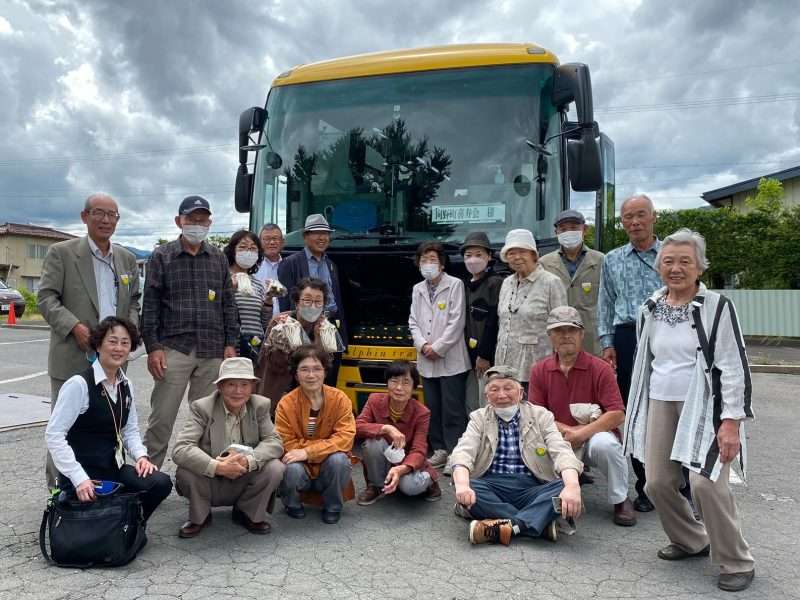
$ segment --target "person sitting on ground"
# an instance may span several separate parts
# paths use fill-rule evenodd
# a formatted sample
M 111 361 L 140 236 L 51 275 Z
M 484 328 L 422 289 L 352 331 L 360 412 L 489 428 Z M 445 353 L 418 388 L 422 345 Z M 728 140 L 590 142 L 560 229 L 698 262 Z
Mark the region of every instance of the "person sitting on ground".
M 111 316 L 104 319 L 90 332 L 89 343 L 98 356 L 88 369 L 68 379 L 61 388 L 45 432 L 46 443 L 58 473 L 57 485 L 62 491 L 73 491 L 82 503 L 96 500 L 95 481 L 104 480 L 122 483 L 128 490 L 140 492 L 144 520 L 149 519 L 153 512 L 172 490 L 172 481 L 150 461 L 140 435 L 136 406 L 132 385 L 122 368 L 141 340 L 135 325 L 126 319 Z M 134 460 L 135 466 L 125 463 L 126 453 Z
M 559 432 L 552 414 L 544 408 L 526 402 L 522 403 L 523 389 L 516 378 L 516 367 L 497 365 L 487 370 L 485 390 L 487 406 L 471 413 L 469 423 L 451 456 L 456 499 L 455 511 L 457 515 L 473 519 L 469 528 L 469 539 L 472 544 L 489 543 L 509 544 L 513 536 L 543 537 L 552 541 L 557 541 L 557 503 L 563 518 L 577 518 L 582 508 L 579 475 L 583 466 Z
M 321 493 L 323 506 L 322 519 L 325 523 L 334 524 L 340 521 L 345 489 L 352 485 L 351 478 L 352 467 L 349 455 L 352 448 L 356 430 L 351 401 L 341 390 L 323 384 L 326 374 L 331 365 L 331 355 L 317 346 L 307 345 L 300 347 L 291 357 L 291 371 L 298 383 L 298 387 L 282 397 L 276 410 L 276 428 L 283 440 L 286 451 L 282 461 L 288 466 L 279 492 L 288 516 L 298 519 L 306 517 L 300 493 L 312 491 Z
M 409 497 L 423 494 L 426 501 L 437 501 L 441 499 L 441 490 L 437 481 L 439 474 L 427 460 L 427 439 L 430 421 L 430 411 L 413 397 L 413 392 L 419 385 L 419 375 L 415 366 L 407 361 L 401 360 L 390 363 L 386 368 L 385 377 L 388 393 L 372 393 L 356 420 L 356 436 L 363 439 L 363 458 L 366 468 L 367 488 L 357 497 L 357 503 L 363 506 L 370 505 L 384 496 L 398 490 Z
M 613 369 L 603 360 L 583 350 L 584 328 L 581 316 L 577 309 L 569 306 L 561 306 L 552 310 L 547 321 L 547 331 L 555 353 L 539 362 L 531 369 L 528 400 L 551 411 L 554 415 L 557 428 L 586 465 L 597 468 L 608 480 L 607 500 L 614 506 L 613 522 L 621 526 L 632 526 L 637 523 L 632 503 L 628 497 L 628 462 L 622 451 L 621 439 L 618 429 L 624 422 L 625 412 Z
M 252 362 L 249 358 L 236 357 L 227 359 L 220 364 L 215 393 L 197 400 L 190 405 L 190 416 L 178 436 L 173 453 L 173 461 L 177 464 L 176 481 L 178 493 L 189 499 L 189 520 L 180 528 L 179 535 L 183 538 L 195 537 L 211 523 L 211 506 L 233 506 L 233 519 L 252 533 L 265 534 L 272 530 L 267 517 L 267 508 L 270 498 L 282 479 L 285 467 L 280 460 L 283 453 L 283 445 L 270 420 L 270 399 L 252 393 L 253 383 L 258 379 L 254 376 Z

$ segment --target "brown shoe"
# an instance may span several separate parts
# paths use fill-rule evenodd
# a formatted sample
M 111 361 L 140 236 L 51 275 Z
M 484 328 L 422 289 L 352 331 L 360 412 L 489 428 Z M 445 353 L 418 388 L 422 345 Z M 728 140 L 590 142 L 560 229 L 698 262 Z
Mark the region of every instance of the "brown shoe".
M 368 485 L 357 497 L 357 505 L 366 506 L 373 504 L 380 499 L 384 497 L 384 494 L 380 488 L 372 485 Z
M 424 500 L 430 502 L 435 502 L 441 500 L 442 496 L 442 491 L 437 481 L 433 481 L 427 489 L 424 494 Z
M 469 529 L 469 539 L 472 544 L 493 543 L 499 543 L 505 545 L 509 545 L 513 534 L 513 530 L 511 520 L 507 519 L 489 519 L 485 520 L 475 520 L 471 521 Z
M 613 522 L 617 525 L 625 527 L 628 527 L 636 525 L 637 521 L 633 505 L 630 499 L 626 499 L 626 500 L 613 506 L 614 508 Z
M 266 521 L 257 522 L 251 521 L 248 516 L 238 509 L 234 507 L 232 514 L 233 521 L 243 526 L 250 532 L 256 534 L 267 534 L 271 532 L 271 525 Z
M 209 526 L 212 520 L 212 514 L 209 513 L 204 522 L 200 524 L 193 523 L 191 520 L 186 521 L 179 529 L 179 537 L 187 539 L 196 537 L 205 527 Z

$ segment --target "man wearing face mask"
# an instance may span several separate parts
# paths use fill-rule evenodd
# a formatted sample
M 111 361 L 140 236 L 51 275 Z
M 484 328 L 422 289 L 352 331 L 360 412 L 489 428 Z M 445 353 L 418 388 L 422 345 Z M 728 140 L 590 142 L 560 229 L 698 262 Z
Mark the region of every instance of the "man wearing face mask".
M 471 413 L 467 428 L 450 456 L 456 500 L 455 513 L 470 520 L 469 539 L 472 544 L 489 543 L 509 544 L 514 536 L 542 537 L 551 541 L 557 541 L 557 517 L 577 518 L 583 510 L 578 476 L 583 466 L 557 428 L 552 413 L 542 407 L 521 401 L 523 393 L 514 368 L 497 365 L 487 370 L 485 390 L 487 406 Z
M 498 318 L 497 307 L 503 279 L 500 275 L 494 273 L 490 264 L 493 254 L 487 234 L 481 231 L 468 233 L 460 249 L 466 269 L 472 277 L 465 285 L 466 320 L 464 333 L 472 371 L 468 374 L 466 399 L 468 413 L 480 407 L 483 399 L 482 379 L 485 372 L 493 363 L 498 338 Z
M 205 241 L 211 222 L 211 211 L 207 200 L 199 196 L 188 196 L 182 202 L 174 222 L 181 230 L 180 238 L 155 248 L 149 262 L 146 277 L 142 321 L 142 334 L 148 353 L 148 369 L 155 380 L 151 400 L 151 411 L 144 440 L 151 461 L 160 468 L 165 458 L 170 437 L 184 393 L 189 385 L 188 398 L 190 402 L 213 393 L 215 380 L 222 359 L 235 357 L 239 336 L 236 301 L 226 258 L 222 252 Z
M 548 271 L 558 276 L 567 291 L 568 304 L 578 310 L 585 326 L 586 335 L 584 341 L 583 350 L 599 357 L 602 351 L 597 333 L 597 307 L 601 270 L 604 256 L 601 252 L 588 248 L 584 242 L 586 227 L 584 214 L 576 210 L 570 209 L 561 212 L 557 217 L 554 224 L 559 244 L 559 250 L 542 257 L 539 262 Z

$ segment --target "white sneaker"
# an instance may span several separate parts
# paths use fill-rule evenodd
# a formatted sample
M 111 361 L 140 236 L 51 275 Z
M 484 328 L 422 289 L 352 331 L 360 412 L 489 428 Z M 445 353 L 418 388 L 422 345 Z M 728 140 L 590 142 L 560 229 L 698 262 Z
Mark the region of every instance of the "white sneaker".
M 448 458 L 448 454 L 446 450 L 442 449 L 439 449 L 434 451 L 430 459 L 431 466 L 435 468 L 439 468 L 444 467 L 447 463 Z
M 453 469 L 452 465 L 448 462 L 444 467 L 442 470 L 442 474 L 446 476 L 451 477 L 452 475 Z

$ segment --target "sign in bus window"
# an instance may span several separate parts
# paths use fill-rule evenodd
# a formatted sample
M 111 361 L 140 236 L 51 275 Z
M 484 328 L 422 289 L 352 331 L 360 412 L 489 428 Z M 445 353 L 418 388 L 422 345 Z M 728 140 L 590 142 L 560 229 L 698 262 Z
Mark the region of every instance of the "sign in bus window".
M 431 221 L 437 224 L 478 223 L 486 223 L 505 222 L 505 205 L 501 203 L 491 203 L 489 204 L 465 205 L 446 205 L 432 206 Z

